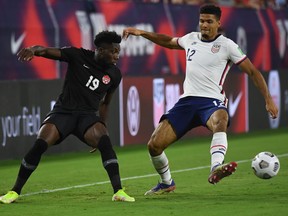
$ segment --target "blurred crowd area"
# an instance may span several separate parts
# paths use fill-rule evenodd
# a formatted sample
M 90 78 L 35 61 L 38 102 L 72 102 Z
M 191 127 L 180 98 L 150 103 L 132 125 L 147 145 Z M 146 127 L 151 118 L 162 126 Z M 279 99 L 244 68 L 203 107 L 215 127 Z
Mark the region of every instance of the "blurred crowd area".
M 207 3 L 211 3 L 226 6 L 244 7 L 249 8 L 260 9 L 271 8 L 275 9 L 288 8 L 288 0 L 142 0 L 143 2 L 158 3 L 163 3 L 163 2 L 175 4 L 186 4 L 199 5 Z
M 211 3 L 220 5 L 225 6 L 245 7 L 248 8 L 260 9 L 271 8 L 275 9 L 288 8 L 288 0 L 142 0 L 143 2 L 160 3 L 167 2 L 165 3 L 180 4 L 186 4 L 199 5 L 207 3 Z
M 211 3 L 216 4 L 222 6 L 226 6 L 241 7 L 245 8 L 262 9 L 268 8 L 277 9 L 288 8 L 288 0 L 101 0 L 104 1 L 131 1 L 135 2 L 154 3 L 162 3 L 179 4 L 200 5 L 207 3 Z

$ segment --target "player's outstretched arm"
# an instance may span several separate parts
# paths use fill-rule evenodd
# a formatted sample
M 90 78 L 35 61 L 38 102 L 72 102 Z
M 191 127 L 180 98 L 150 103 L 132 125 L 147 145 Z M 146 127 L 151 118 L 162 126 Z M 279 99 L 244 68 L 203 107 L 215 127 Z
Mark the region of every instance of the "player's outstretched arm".
M 125 40 L 127 40 L 130 35 L 139 36 L 141 36 L 153 42 L 154 43 L 167 48 L 174 49 L 184 49 L 177 44 L 177 38 L 172 37 L 164 34 L 160 34 L 152 32 L 149 32 L 131 27 L 128 27 L 123 30 L 122 38 Z
M 266 107 L 267 112 L 269 112 L 272 118 L 277 118 L 278 114 L 278 109 L 272 98 L 270 94 L 265 80 L 260 71 L 255 68 L 255 67 L 248 58 L 244 60 L 239 66 L 241 69 L 242 70 L 247 73 L 252 80 L 254 84 L 259 90 L 265 99 Z
M 37 45 L 29 47 L 25 48 L 24 48 L 18 52 L 17 56 L 19 61 L 30 61 L 35 57 L 33 56 L 38 56 L 51 59 L 58 60 L 61 56 L 61 54 L 60 49 L 51 47 L 45 47 Z

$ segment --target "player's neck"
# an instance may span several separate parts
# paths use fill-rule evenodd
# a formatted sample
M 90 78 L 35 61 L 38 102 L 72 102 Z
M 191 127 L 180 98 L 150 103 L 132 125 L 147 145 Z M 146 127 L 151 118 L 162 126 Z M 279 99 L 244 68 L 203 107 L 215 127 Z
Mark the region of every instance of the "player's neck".
M 208 42 L 216 40 L 221 34 L 217 33 L 216 35 L 209 37 L 205 37 L 201 36 L 201 41 Z

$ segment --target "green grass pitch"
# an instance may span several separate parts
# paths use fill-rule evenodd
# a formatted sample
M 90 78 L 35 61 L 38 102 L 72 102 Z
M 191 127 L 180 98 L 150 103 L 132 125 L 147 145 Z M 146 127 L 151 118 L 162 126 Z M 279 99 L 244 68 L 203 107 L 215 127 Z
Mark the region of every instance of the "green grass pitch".
M 226 161 L 235 161 L 239 163 L 236 173 L 224 179 L 218 185 L 210 185 L 207 180 L 209 172 L 210 156 L 209 152 L 210 142 L 210 137 L 201 138 L 183 139 L 170 146 L 165 152 L 169 158 L 171 171 L 177 187 L 174 193 L 155 196 L 144 196 L 144 192 L 156 184 L 159 178 L 155 173 L 148 156 L 146 145 L 131 146 L 122 148 L 115 148 L 119 159 L 122 182 L 128 194 L 137 198 L 135 203 L 112 202 L 112 190 L 105 171 L 102 166 L 99 152 L 91 154 L 89 152 L 73 153 L 50 156 L 44 156 L 38 168 L 33 174 L 22 191 L 22 195 L 15 203 L 7 205 L 0 204 L 0 216 L 59 216 L 89 216 L 93 215 L 106 216 L 111 215 L 130 216 L 134 215 L 165 216 L 175 215 L 180 216 L 224 216 L 228 215 L 239 216 L 269 215 L 278 216 L 287 215 L 288 209 L 288 128 L 271 130 L 238 135 L 228 135 L 229 146 Z M 277 176 L 268 180 L 263 180 L 256 177 L 251 168 L 251 161 L 254 156 L 261 151 L 270 151 L 276 154 L 279 158 L 281 166 Z M 20 161 L 0 161 L 0 194 L 6 193 L 14 183 L 18 170 Z

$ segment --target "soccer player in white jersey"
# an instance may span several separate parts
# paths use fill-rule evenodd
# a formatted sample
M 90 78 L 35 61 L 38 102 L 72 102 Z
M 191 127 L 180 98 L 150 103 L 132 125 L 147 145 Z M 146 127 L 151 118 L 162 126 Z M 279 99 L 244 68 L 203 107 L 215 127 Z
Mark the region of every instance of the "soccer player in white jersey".
M 172 49 L 183 49 L 186 53 L 186 77 L 183 85 L 184 93 L 174 107 L 161 117 L 160 122 L 158 126 L 153 133 L 148 143 L 148 148 L 152 163 L 162 180 L 144 195 L 168 193 L 176 189 L 175 183 L 171 176 L 168 159 L 164 152 L 167 147 L 179 139 L 190 130 L 201 125 L 207 127 L 213 134 L 210 148 L 211 160 L 211 168 L 208 182 L 212 184 L 216 184 L 223 178 L 232 174 L 237 169 L 237 162 L 231 162 L 224 164 L 224 159 L 228 145 L 226 133 L 229 121 L 229 117 L 226 105 L 227 100 L 224 92 L 222 88 L 227 74 L 232 64 L 236 64 L 243 71 L 247 73 L 263 96 L 266 104 L 266 109 L 272 118 L 276 118 L 278 114 L 278 110 L 268 90 L 266 82 L 261 74 L 250 61 L 235 42 L 218 33 L 220 25 L 221 10 L 218 6 L 212 5 L 205 5 L 200 8 L 199 24 L 200 32 L 192 32 L 182 37 L 176 37 L 145 31 L 130 27 L 124 29 L 122 37 L 126 40 L 130 35 L 141 36 L 161 46 Z

